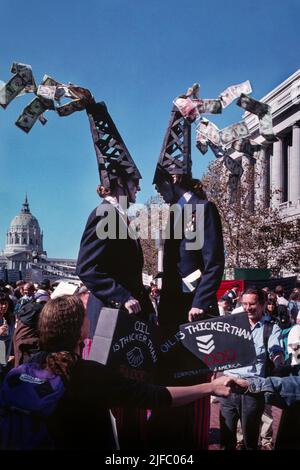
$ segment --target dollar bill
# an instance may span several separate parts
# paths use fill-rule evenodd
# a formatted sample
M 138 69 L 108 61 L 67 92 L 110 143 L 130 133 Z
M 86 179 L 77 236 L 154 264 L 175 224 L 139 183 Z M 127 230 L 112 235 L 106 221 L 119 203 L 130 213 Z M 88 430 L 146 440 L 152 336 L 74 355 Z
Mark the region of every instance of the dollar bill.
M 37 96 L 51 100 L 54 102 L 56 91 L 56 86 L 50 85 L 39 85 L 37 89 Z
M 31 65 L 14 62 L 11 68 L 11 72 L 15 74 L 19 74 L 24 81 L 25 81 L 28 86 L 36 86 L 33 75 L 32 69 Z
M 236 140 L 246 137 L 250 134 L 247 126 L 245 122 L 241 121 L 225 128 L 219 131 L 220 140 L 222 145 L 227 145 Z
M 259 122 L 260 134 L 269 142 L 274 142 L 278 141 L 278 140 L 274 133 L 273 128 L 272 116 L 271 109 L 269 109 L 269 111 L 261 117 L 260 116 Z
M 196 100 L 193 100 L 189 98 L 185 98 L 177 97 L 173 102 L 173 103 L 178 109 L 182 115 L 187 121 L 191 123 L 195 121 L 199 117 L 199 113 Z
M 216 157 L 216 158 L 220 158 L 224 156 L 225 152 L 225 150 L 221 147 L 216 145 L 211 142 L 209 142 L 209 146 L 212 151 Z
M 260 150 L 262 146 L 258 144 L 257 145 L 255 141 L 251 141 L 250 139 L 244 138 L 246 139 L 237 140 L 232 143 L 232 148 L 233 148 L 237 151 L 251 157 L 255 154 L 254 153 Z
M 220 140 L 219 130 L 217 126 L 213 123 L 206 119 L 200 120 L 197 126 L 196 132 L 200 134 L 203 138 L 212 142 L 216 145 L 220 145 L 221 141 Z
M 254 99 L 242 93 L 237 101 L 237 105 L 241 107 L 247 111 L 258 116 L 262 116 L 268 112 L 270 108 L 267 104 Z
M 208 141 L 206 137 L 200 132 L 199 131 L 199 126 L 197 126 L 196 129 L 196 146 L 198 149 L 203 155 L 207 153 L 208 149 Z
M 43 126 L 47 123 L 47 120 L 43 114 L 41 114 L 38 118 L 38 119 Z
M 63 105 L 56 107 L 56 110 L 59 115 L 59 116 L 64 117 L 69 115 L 77 111 L 80 111 L 86 108 L 86 103 L 81 99 L 77 99 Z
M 204 155 L 207 153 L 208 149 L 208 143 L 203 143 L 199 141 L 196 141 L 196 146 L 199 151 Z
M 219 97 L 221 101 L 223 109 L 224 108 L 225 108 L 232 103 L 232 101 L 239 97 L 242 93 L 244 94 L 248 94 L 252 92 L 252 89 L 251 84 L 249 80 L 246 81 L 236 85 L 233 85 L 229 87 L 222 92 Z
M 231 174 L 236 176 L 240 178 L 243 173 L 243 168 L 239 160 L 235 159 L 234 159 L 227 154 L 225 154 L 223 160 L 224 164 Z
M 51 77 L 49 75 L 45 74 L 41 83 L 42 85 L 49 86 L 56 86 L 56 87 L 61 85 L 61 84 Z
M 202 99 L 198 100 L 194 100 L 198 102 L 197 107 L 198 111 L 202 114 L 218 114 L 222 113 L 222 105 L 220 100 L 218 99 Z
M 72 97 L 76 99 L 79 98 L 86 101 L 86 103 L 90 103 L 94 101 L 93 97 L 91 93 L 88 89 L 74 85 L 68 85 L 68 89 L 69 91 L 72 95 Z
M 39 117 L 45 111 L 51 107 L 52 103 L 48 100 L 39 97 L 35 97 L 29 104 L 29 105 L 24 108 L 21 114 L 18 118 L 15 124 L 21 129 L 25 132 L 28 133 L 31 129 Z
M 0 105 L 5 109 L 13 99 L 17 97 L 17 96 L 26 92 L 35 92 L 36 86 L 33 76 L 32 69 L 30 65 L 13 62 L 11 69 L 11 72 L 14 73 L 13 77 L 5 84 L 0 88 Z
M 0 105 L 5 109 L 14 98 L 19 95 L 21 91 L 25 88 L 26 84 L 26 83 L 19 74 L 15 74 L 0 90 Z

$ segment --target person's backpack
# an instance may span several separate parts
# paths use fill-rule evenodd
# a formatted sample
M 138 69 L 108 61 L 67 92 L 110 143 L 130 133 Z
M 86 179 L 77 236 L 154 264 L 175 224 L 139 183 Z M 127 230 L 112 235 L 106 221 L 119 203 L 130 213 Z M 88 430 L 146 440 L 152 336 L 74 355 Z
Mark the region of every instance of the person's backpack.
M 64 395 L 65 388 L 61 377 L 41 368 L 37 363 L 28 363 L 11 370 L 7 375 L 4 381 L 0 394 L 0 449 L 5 450 L 20 450 L 51 449 L 55 448 L 54 442 L 49 433 L 46 422 L 48 417 L 52 415 L 60 399 Z
M 268 349 L 268 343 L 270 335 L 272 334 L 273 328 L 274 323 L 270 322 L 265 322 L 263 326 L 263 340 L 266 354 L 265 369 L 265 377 L 273 376 L 272 375 L 272 374 L 275 368 L 275 366 L 272 360 L 270 359 Z

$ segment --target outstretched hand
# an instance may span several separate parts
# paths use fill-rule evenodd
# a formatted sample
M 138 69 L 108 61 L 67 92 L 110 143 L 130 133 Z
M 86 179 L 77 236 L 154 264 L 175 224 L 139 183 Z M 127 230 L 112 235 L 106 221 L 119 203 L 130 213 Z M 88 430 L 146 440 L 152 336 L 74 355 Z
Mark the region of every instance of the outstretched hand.
M 248 388 L 249 384 L 247 380 L 226 376 L 222 376 L 212 381 L 212 394 L 217 396 L 224 397 L 228 397 L 232 393 L 242 393 Z

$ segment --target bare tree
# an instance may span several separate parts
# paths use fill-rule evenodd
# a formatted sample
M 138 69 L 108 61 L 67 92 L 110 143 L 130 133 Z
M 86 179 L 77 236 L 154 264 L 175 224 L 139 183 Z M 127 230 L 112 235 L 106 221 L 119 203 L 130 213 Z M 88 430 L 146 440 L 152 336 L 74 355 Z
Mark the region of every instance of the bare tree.
M 251 171 L 244 175 L 238 187 L 234 202 L 230 201 L 230 197 L 228 189 L 228 174 L 221 160 L 216 160 L 209 167 L 203 178 L 203 182 L 209 199 L 217 205 L 222 221 L 224 241 L 226 252 L 226 268 L 270 268 L 274 276 L 278 275 L 281 270 L 298 271 L 300 263 L 300 221 L 283 219 L 278 209 L 270 207 L 263 201 L 256 201 L 254 207 L 253 200 L 254 172 Z M 270 200 L 272 194 L 268 194 Z

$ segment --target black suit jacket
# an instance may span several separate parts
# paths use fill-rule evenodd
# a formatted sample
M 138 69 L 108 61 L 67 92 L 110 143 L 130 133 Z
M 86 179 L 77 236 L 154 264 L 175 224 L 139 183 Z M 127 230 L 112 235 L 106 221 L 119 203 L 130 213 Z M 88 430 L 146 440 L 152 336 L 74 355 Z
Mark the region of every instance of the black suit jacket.
M 90 215 L 83 233 L 81 241 L 77 264 L 77 273 L 82 282 L 86 285 L 93 295 L 98 299 L 106 306 L 119 308 L 132 296 L 141 302 L 142 314 L 148 314 L 151 310 L 151 302 L 147 295 L 142 281 L 143 255 L 139 240 L 134 240 L 128 236 L 127 219 L 120 215 L 114 206 L 104 200 Z M 99 236 L 99 223 L 104 222 L 107 218 L 105 210 L 106 207 L 110 210 L 112 215 L 115 215 L 115 238 Z M 126 236 L 122 240 L 119 235 L 120 231 Z
M 201 205 L 203 217 L 203 244 L 201 248 L 187 250 L 187 244 L 194 241 L 187 238 L 185 230 L 187 226 L 182 215 L 183 230 L 181 239 L 174 239 L 174 215 L 171 213 L 169 221 L 170 227 L 170 238 L 165 240 L 164 250 L 163 273 L 163 280 L 161 298 L 159 309 L 159 318 L 161 324 L 169 324 L 175 322 L 184 323 L 188 321 L 187 316 L 187 311 L 192 307 L 202 308 L 207 313 L 211 306 L 215 308 L 214 314 L 218 315 L 216 294 L 222 278 L 224 267 L 224 250 L 221 220 L 216 206 L 211 202 L 206 200 L 202 200 L 193 194 L 187 203 L 191 208 L 191 212 L 195 213 L 197 205 Z M 202 274 L 195 290 L 190 294 L 182 294 L 182 278 L 196 271 L 199 268 Z M 201 224 L 197 229 L 201 229 Z

